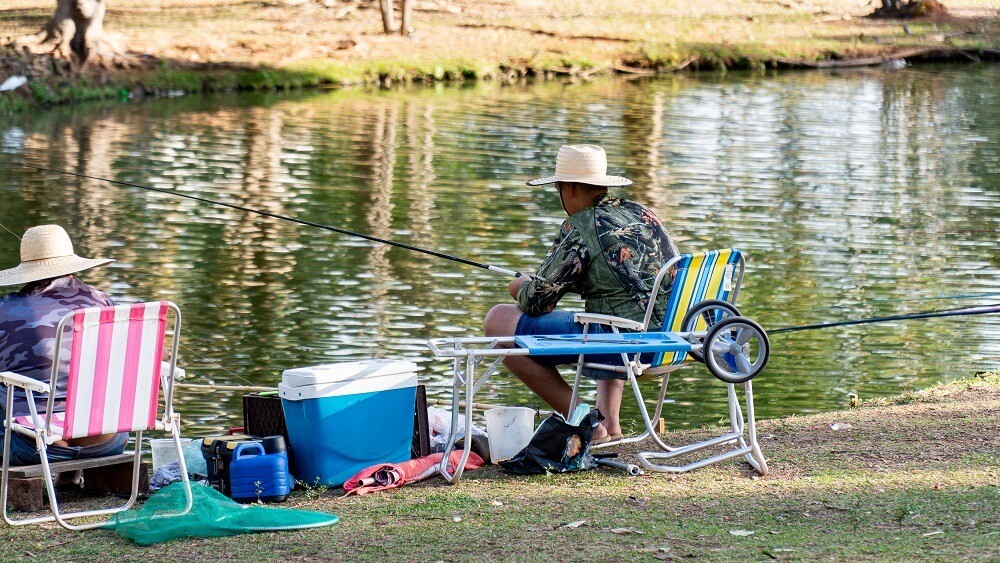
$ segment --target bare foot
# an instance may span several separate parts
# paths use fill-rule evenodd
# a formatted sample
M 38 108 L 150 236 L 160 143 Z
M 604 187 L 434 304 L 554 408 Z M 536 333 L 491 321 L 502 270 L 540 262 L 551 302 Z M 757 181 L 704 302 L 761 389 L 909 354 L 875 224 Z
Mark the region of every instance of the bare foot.
M 608 424 L 607 420 L 602 421 L 601 425 L 604 429 L 606 435 L 616 436 L 622 434 L 622 430 L 619 424 L 615 424 L 614 427 Z

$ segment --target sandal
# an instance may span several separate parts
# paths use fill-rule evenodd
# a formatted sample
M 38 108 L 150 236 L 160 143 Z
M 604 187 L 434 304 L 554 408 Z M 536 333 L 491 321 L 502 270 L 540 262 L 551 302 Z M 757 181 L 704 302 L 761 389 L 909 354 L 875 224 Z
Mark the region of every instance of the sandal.
M 592 446 L 599 445 L 623 439 L 623 434 L 617 434 L 613 435 L 609 435 L 602 438 L 590 440 L 590 444 Z

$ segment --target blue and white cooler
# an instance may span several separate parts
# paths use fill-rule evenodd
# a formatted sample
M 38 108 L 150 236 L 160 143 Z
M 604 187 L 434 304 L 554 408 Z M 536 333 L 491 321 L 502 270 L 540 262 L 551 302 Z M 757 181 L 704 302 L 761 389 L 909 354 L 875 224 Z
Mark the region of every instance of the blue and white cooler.
M 408 361 L 373 359 L 364 361 L 330 364 L 285 370 L 278 388 L 294 460 L 295 478 L 310 485 L 338 486 L 363 468 L 378 463 L 393 463 L 410 460 L 418 366 Z

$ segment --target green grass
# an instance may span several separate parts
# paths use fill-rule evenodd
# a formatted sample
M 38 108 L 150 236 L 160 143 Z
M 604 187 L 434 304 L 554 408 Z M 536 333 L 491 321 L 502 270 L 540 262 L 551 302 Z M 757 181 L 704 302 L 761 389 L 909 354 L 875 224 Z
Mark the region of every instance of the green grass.
M 49 559 L 252 560 L 476 560 L 499 561 L 696 559 L 701 560 L 988 560 L 1000 557 L 1000 454 L 994 437 L 1000 428 L 1000 374 L 991 373 L 863 405 L 852 410 L 760 422 L 762 445 L 773 471 L 759 478 L 743 462 L 727 462 L 682 475 L 651 474 L 632 479 L 607 469 L 570 475 L 510 477 L 491 466 L 468 474 L 459 485 L 449 487 L 436 479 L 397 490 L 360 497 L 342 497 L 339 491 L 311 487 L 295 494 L 286 505 L 338 513 L 342 523 L 327 529 L 214 539 L 191 539 L 143 548 L 102 530 L 80 534 L 43 528 L 0 528 L 0 560 L 40 557 Z M 674 440 L 704 436 L 704 429 L 669 436 Z M 851 423 L 852 430 L 832 431 L 833 421 Z M 564 525 L 583 520 L 577 528 Z

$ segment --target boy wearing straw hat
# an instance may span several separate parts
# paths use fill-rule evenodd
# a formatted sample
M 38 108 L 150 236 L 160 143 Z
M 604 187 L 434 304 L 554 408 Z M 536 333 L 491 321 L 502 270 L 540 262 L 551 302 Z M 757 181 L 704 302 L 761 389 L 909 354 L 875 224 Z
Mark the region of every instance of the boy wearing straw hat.
M 109 263 L 111 259 L 77 257 L 67 232 L 58 225 L 43 225 L 29 228 L 21 239 L 20 249 L 21 263 L 17 267 L 0 271 L 0 287 L 25 284 L 19 291 L 0 297 L 0 371 L 11 371 L 48 383 L 50 379 L 57 325 L 68 312 L 85 307 L 115 305 L 104 292 L 89 286 L 72 275 L 77 272 Z M 127 432 L 73 440 L 69 443 L 59 441 L 47 448 L 50 462 L 118 454 L 124 450 Z M 11 437 L 11 465 L 24 465 L 41 463 L 35 444 L 14 432 Z M 13 417 L 29 415 L 25 392 L 0 385 L 0 419 L 6 419 L 7 394 L 13 392 Z M 62 372 L 58 375 L 55 396 L 55 411 L 60 412 L 66 393 L 68 373 Z M 36 393 L 35 399 L 38 412 L 44 412 L 48 397 Z M 63 343 L 67 352 L 71 342 L 66 338 Z
M 562 224 L 554 242 L 534 277 L 519 277 L 510 283 L 509 292 L 518 304 L 495 305 L 487 315 L 483 323 L 487 336 L 558 334 L 582 333 L 583 326 L 573 320 L 574 312 L 554 309 L 567 292 L 581 294 L 587 312 L 611 315 L 643 321 L 653 280 L 661 267 L 679 252 L 662 223 L 651 210 L 638 203 L 608 195 L 608 188 L 629 186 L 633 183 L 626 178 L 608 175 L 605 150 L 595 145 L 563 145 L 557 155 L 555 175 L 530 181 L 527 185 L 555 184 L 564 210 L 569 217 Z M 578 356 L 550 357 L 507 356 L 503 363 L 530 388 L 557 411 L 567 413 L 572 391 L 554 366 L 576 362 Z M 624 374 L 586 368 L 583 373 L 597 381 L 597 407 L 606 419 L 594 434 L 596 443 L 619 439 L 621 435 L 619 412 L 624 384 Z M 620 355 L 598 355 L 587 359 L 596 363 L 621 364 Z M 658 326 L 663 316 L 662 305 L 654 308 L 651 326 Z M 665 302 L 670 288 L 665 280 L 659 303 Z M 590 332 L 604 332 L 604 327 L 592 324 Z

